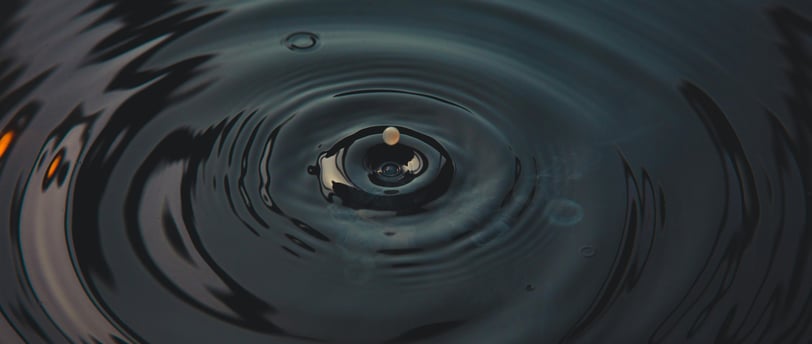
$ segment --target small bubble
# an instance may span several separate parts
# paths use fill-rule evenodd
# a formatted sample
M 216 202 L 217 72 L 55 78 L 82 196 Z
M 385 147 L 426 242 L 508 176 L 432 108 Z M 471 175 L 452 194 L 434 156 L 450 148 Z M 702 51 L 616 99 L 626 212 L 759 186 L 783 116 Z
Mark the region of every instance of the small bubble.
M 534 285 L 530 284 L 527 284 L 525 288 L 526 291 L 531 292 L 535 290 L 536 289 Z
M 298 32 L 290 35 L 284 40 L 284 45 L 292 51 L 303 51 L 310 50 L 317 47 L 319 43 L 319 38 L 316 34 L 308 32 Z
M 580 248 L 580 254 L 585 257 L 591 257 L 595 255 L 595 250 L 593 246 L 587 245 Z
M 317 174 L 318 172 L 318 168 L 315 166 L 308 166 L 307 169 L 307 173 L 313 175 Z
M 561 226 L 572 226 L 580 222 L 584 216 L 584 211 L 582 206 L 576 202 L 568 199 L 558 199 L 550 202 L 547 207 L 547 211 L 550 218 L 551 223 Z

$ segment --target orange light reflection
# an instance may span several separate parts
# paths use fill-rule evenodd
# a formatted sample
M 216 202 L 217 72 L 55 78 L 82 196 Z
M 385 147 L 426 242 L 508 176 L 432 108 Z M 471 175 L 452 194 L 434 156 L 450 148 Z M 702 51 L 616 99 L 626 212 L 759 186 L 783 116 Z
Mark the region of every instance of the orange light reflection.
M 47 171 L 46 178 L 50 179 L 51 178 L 52 178 L 57 171 L 58 168 L 62 159 L 62 155 L 60 154 L 59 156 L 58 154 L 50 164 Z
M 0 136 L 0 158 L 2 158 L 5 154 L 10 146 L 14 138 L 14 133 L 10 131 L 9 131 Z

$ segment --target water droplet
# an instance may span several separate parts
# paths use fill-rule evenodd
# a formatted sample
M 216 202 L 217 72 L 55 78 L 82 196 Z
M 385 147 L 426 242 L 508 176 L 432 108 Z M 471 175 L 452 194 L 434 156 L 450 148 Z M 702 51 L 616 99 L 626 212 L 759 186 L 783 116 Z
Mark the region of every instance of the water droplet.
M 308 32 L 298 32 L 290 35 L 284 40 L 284 45 L 292 51 L 304 51 L 313 49 L 317 47 L 319 43 L 319 38 L 316 34 Z
M 578 223 L 583 219 L 584 213 L 583 207 L 576 202 L 568 199 L 557 199 L 550 202 L 547 207 L 547 213 L 552 224 L 562 226 L 572 226 Z
M 382 136 L 383 140 L 387 145 L 391 146 L 395 145 L 399 142 L 400 138 L 400 133 L 398 129 L 394 127 L 388 127 L 383 131 Z
M 580 254 L 585 257 L 591 257 L 595 255 L 595 250 L 593 246 L 587 245 L 580 248 Z

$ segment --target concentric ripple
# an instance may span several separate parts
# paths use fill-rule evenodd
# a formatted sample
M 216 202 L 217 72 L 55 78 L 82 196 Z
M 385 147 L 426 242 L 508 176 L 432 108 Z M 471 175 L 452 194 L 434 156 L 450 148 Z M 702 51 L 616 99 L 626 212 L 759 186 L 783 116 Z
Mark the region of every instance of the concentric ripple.
M 800 1 L 774 1 L 769 8 L 754 3 L 633 5 L 627 2 L 360 1 L 356 2 L 244 1 L 35 0 L 0 4 L 0 189 L 0 230 L 0 343 L 541 343 L 806 343 L 812 339 L 812 208 L 812 44 L 812 9 Z M 396 143 L 384 140 L 385 130 L 397 130 Z

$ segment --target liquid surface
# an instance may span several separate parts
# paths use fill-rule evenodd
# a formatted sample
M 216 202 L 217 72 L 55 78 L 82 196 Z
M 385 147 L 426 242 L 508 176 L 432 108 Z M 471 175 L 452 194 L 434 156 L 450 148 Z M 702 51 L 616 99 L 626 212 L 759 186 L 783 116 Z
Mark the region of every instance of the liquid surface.
M 36 0 L 0 4 L 0 279 L 0 343 L 810 343 L 812 335 L 812 6 L 809 1 L 345 1 L 210 1 Z M 384 143 L 383 132 L 392 126 L 400 133 L 396 144 Z

